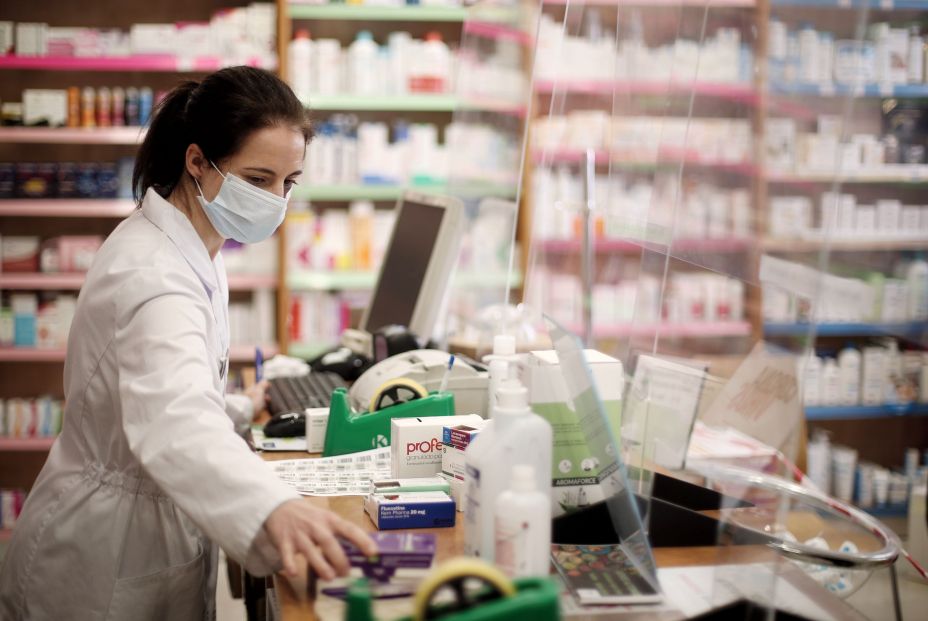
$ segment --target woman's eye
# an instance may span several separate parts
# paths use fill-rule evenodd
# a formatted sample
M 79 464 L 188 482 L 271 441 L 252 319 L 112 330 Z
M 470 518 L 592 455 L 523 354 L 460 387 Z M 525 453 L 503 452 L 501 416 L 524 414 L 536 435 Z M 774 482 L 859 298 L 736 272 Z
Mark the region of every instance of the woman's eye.
M 264 178 L 258 177 L 250 177 L 249 179 L 249 183 L 250 183 L 257 186 L 264 185 L 266 182 Z
M 298 184 L 294 181 L 292 180 L 288 180 L 284 182 L 284 187 L 285 193 L 290 191 L 291 188 Z

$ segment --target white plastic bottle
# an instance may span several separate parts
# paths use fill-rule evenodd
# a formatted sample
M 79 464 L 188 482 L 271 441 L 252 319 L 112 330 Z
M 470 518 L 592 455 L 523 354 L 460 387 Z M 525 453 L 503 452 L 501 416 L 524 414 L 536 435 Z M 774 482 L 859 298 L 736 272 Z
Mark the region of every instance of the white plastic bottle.
M 908 319 L 918 321 L 928 319 L 928 262 L 920 255 L 909 264 L 905 277 L 908 288 Z
M 821 392 L 822 360 L 812 353 L 805 359 L 802 367 L 803 389 L 803 402 L 805 406 L 816 406 L 821 404 Z
M 440 32 L 428 32 L 419 50 L 421 55 L 417 63 L 418 68 L 412 82 L 413 90 L 418 92 L 437 93 L 444 93 L 450 89 L 451 69 L 452 60 L 449 48 L 443 41 Z
M 501 494 L 496 504 L 494 538 L 494 561 L 509 577 L 545 577 L 549 574 L 551 539 L 551 508 L 550 495 L 536 489 L 534 467 L 524 464 L 513 465 L 510 488 Z
M 503 381 L 509 377 L 510 365 L 515 363 L 515 338 L 509 335 L 494 335 L 493 348 L 493 354 L 484 357 L 484 362 L 488 363 L 488 393 L 487 418 L 492 420 L 498 391 Z
M 375 95 L 378 78 L 376 70 L 378 54 L 378 46 L 374 41 L 371 33 L 365 30 L 357 33 L 355 41 L 350 45 L 348 53 L 348 62 L 349 88 L 350 92 L 356 95 Z
M 822 385 L 821 396 L 822 404 L 826 406 L 840 405 L 840 371 L 837 363 L 834 358 L 828 358 L 823 366 L 821 383 Z
M 287 72 L 290 85 L 295 94 L 304 101 L 309 98 L 312 93 L 311 79 L 312 73 L 312 50 L 313 44 L 311 40 L 309 31 L 305 29 L 297 30 L 294 38 L 288 45 Z
M 314 42 L 313 57 L 313 70 L 311 80 L 312 94 L 325 95 L 340 95 L 345 87 L 343 76 L 344 72 L 341 45 L 337 39 L 319 39 Z
M 908 83 L 913 84 L 921 84 L 924 80 L 924 38 L 921 36 L 919 26 L 916 24 L 910 25 L 908 46 L 907 79 Z
M 856 349 L 847 345 L 839 354 L 838 358 L 839 376 L 839 393 L 840 397 L 839 404 L 844 405 L 859 405 L 861 397 L 861 372 L 862 360 L 861 353 Z
M 499 496 L 506 490 L 514 464 L 527 464 L 534 468 L 536 489 L 550 498 L 552 474 L 552 428 L 548 422 L 530 410 L 527 391 L 517 380 L 508 379 L 500 386 L 494 418 L 468 446 L 465 453 L 466 474 L 465 505 L 465 553 L 493 562 L 495 541 L 494 536 L 495 509 Z

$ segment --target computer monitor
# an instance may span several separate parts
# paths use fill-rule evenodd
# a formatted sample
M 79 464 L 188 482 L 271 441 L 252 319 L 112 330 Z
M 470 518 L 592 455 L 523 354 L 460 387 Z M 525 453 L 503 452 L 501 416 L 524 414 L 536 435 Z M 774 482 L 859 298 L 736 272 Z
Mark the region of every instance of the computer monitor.
M 459 200 L 449 197 L 406 191 L 397 203 L 395 223 L 373 293 L 359 326 L 362 333 L 369 334 L 384 326 L 397 324 L 406 326 L 420 338 L 428 339 L 432 334 L 459 251 L 462 233 L 463 205 Z M 357 339 L 359 335 L 353 333 L 348 346 L 370 352 L 369 342 L 362 345 Z

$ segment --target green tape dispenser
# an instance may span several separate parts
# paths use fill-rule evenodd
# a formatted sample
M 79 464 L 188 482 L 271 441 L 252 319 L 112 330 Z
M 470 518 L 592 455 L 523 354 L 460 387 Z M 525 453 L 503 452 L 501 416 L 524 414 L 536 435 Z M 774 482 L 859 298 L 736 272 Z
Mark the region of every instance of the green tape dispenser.
M 429 393 L 421 384 L 406 378 L 397 378 L 384 383 L 371 398 L 368 410 L 357 412 L 352 409 L 347 390 L 343 388 L 337 389 L 332 396 L 323 452 L 325 457 L 364 451 L 390 445 L 390 421 L 394 418 L 404 418 L 450 416 L 454 414 L 454 398 L 451 392 Z
M 498 569 L 478 559 L 459 557 L 443 564 L 424 579 L 415 596 L 413 615 L 396 621 L 425 621 L 435 619 L 446 621 L 508 621 L 526 619 L 534 621 L 555 621 L 559 620 L 558 590 L 554 582 L 546 578 L 522 578 L 511 580 Z M 361 578 L 349 588 L 346 599 L 345 621 L 376 621 L 372 612 L 372 596 L 366 580 Z

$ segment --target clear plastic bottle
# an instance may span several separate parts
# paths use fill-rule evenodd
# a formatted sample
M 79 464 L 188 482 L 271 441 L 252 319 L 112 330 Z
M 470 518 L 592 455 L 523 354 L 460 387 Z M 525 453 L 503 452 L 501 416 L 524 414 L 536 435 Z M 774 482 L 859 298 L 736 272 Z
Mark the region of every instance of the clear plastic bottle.
M 309 31 L 305 29 L 299 29 L 296 33 L 292 41 L 288 44 L 287 71 L 288 82 L 297 97 L 305 101 L 312 93 L 311 81 L 312 71 L 312 52 L 313 44 L 311 40 Z
M 510 488 L 501 494 L 496 504 L 494 538 L 494 562 L 511 577 L 547 577 L 550 566 L 551 527 L 551 508 L 550 495 L 537 490 L 535 471 L 532 465 L 518 464 L 513 466 Z
M 500 386 L 494 418 L 468 446 L 465 453 L 466 474 L 465 527 L 465 553 L 493 562 L 495 542 L 494 537 L 495 508 L 499 497 L 506 489 L 514 464 L 527 464 L 534 468 L 536 489 L 550 497 L 552 473 L 551 465 L 553 436 L 550 424 L 529 408 L 527 390 L 516 380 L 508 379 Z

